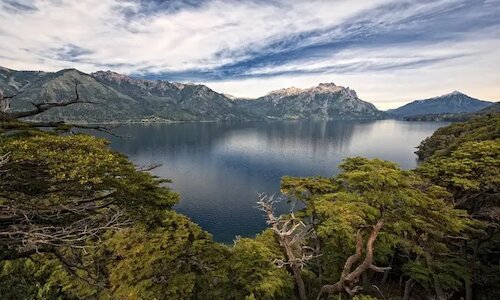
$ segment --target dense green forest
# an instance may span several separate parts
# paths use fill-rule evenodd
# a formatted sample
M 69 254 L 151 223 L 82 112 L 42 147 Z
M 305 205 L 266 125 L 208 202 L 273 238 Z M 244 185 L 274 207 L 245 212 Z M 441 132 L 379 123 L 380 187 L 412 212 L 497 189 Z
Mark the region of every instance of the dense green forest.
M 210 234 L 172 208 L 180 196 L 168 187 L 168 181 L 151 175 L 148 167 L 136 167 L 124 156 L 109 149 L 107 141 L 87 134 L 73 132 L 74 126 L 62 123 L 34 123 L 19 121 L 23 117 L 33 115 L 63 104 L 45 103 L 23 113 L 13 113 L 5 109 L 0 112 L 0 299 L 359 299 L 500 299 L 500 230 L 500 114 L 490 114 L 442 128 L 420 145 L 417 152 L 421 162 L 415 170 L 402 170 L 393 162 L 358 157 L 346 159 L 340 166 L 341 172 L 334 177 L 282 178 L 281 196 L 261 195 L 255 200 L 270 228 L 252 238 L 237 238 L 232 246 L 214 242 Z M 275 215 L 275 201 L 301 202 L 303 209 L 288 215 Z M 78 96 L 64 105 L 79 103 Z

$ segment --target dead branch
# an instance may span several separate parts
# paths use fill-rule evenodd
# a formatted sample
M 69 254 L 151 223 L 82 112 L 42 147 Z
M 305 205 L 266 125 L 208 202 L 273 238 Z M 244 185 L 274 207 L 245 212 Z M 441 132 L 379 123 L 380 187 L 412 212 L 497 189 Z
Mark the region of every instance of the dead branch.
M 300 300 L 306 300 L 307 298 L 305 287 L 301 274 L 301 270 L 306 262 L 314 258 L 314 249 L 306 245 L 307 237 L 311 235 L 312 230 L 301 221 L 295 217 L 293 213 L 288 216 L 282 216 L 276 217 L 275 214 L 274 204 L 280 200 L 273 196 L 269 196 L 263 194 L 259 195 L 257 203 L 260 210 L 264 212 L 268 223 L 271 229 L 277 236 L 280 244 L 283 248 L 286 256 L 286 260 L 279 259 L 275 259 L 274 262 L 278 267 L 282 267 L 286 266 L 290 268 L 293 274 L 298 290 Z
M 93 215 L 83 218 L 65 225 L 56 224 L 52 225 L 48 222 L 44 223 L 36 222 L 33 215 L 22 215 L 20 222 L 15 222 L 7 226 L 1 226 L 0 235 L 0 244 L 5 245 L 10 249 L 14 249 L 19 253 L 33 253 L 44 252 L 44 249 L 54 249 L 58 247 L 64 246 L 81 249 L 86 248 L 86 242 L 90 239 L 98 239 L 102 233 L 111 230 L 118 230 L 132 223 L 126 216 L 122 210 L 112 209 L 105 214 L 101 214 L 97 216 Z
M 80 97 L 78 89 L 78 83 L 75 82 L 74 92 L 75 94 L 74 98 L 68 101 L 54 102 L 31 103 L 35 108 L 31 110 L 21 111 L 10 111 L 9 101 L 5 100 L 14 98 L 18 95 L 14 95 L 6 97 L 0 92 L 0 129 L 13 130 L 19 130 L 33 128 L 49 128 L 64 129 L 68 131 L 72 128 L 83 129 L 88 129 L 103 132 L 113 136 L 120 137 L 113 132 L 113 129 L 118 126 L 85 125 L 81 124 L 67 123 L 63 121 L 54 121 L 44 122 L 29 120 L 21 120 L 21 119 L 35 116 L 51 109 L 59 107 L 64 107 L 76 104 L 96 104 L 96 102 L 83 100 Z
M 64 102 L 44 102 L 38 103 L 30 102 L 35 108 L 31 110 L 23 111 L 16 111 L 12 112 L 6 111 L 2 111 L 0 114 L 0 120 L 8 121 L 9 120 L 17 120 L 17 119 L 29 117 L 37 115 L 56 107 L 64 107 L 80 103 L 95 104 L 95 102 L 81 100 L 78 90 L 78 83 L 75 82 L 75 97 L 71 100 Z M 3 99 L 7 99 L 4 96 Z

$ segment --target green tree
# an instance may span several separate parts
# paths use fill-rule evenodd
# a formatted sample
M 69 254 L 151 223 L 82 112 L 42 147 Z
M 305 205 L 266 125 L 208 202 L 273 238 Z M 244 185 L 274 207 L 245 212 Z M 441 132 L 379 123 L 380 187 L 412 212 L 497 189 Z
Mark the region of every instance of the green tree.
M 447 235 L 460 236 L 468 226 L 470 221 L 464 212 L 454 208 L 446 202 L 450 195 L 444 188 L 430 184 L 413 172 L 401 170 L 393 163 L 376 159 L 372 160 L 358 157 L 347 159 L 340 166 L 342 172 L 334 178 L 285 178 L 282 183 L 282 191 L 304 202 L 306 206 L 302 216 L 303 220 L 314 224 L 321 246 L 321 269 L 325 280 L 334 283 L 323 286 L 320 295 L 347 291 L 353 294 L 361 289 L 360 281 L 364 278 L 364 290 L 372 285 L 368 283 L 375 273 L 388 271 L 387 268 L 378 267 L 376 263 L 386 264 L 391 256 L 397 253 L 401 266 L 392 270 L 417 281 L 423 287 L 441 294 L 460 285 L 461 271 L 454 268 L 438 270 L 443 274 L 447 272 L 447 276 L 435 276 L 439 273 L 435 263 L 453 254 L 445 242 Z M 418 261 L 429 271 L 424 274 L 415 272 L 408 266 Z
M 139 170 L 121 154 L 109 150 L 105 140 L 82 134 L 67 136 L 61 136 L 38 131 L 20 136 L 0 137 L 0 155 L 9 157 L 2 167 L 4 171 L 0 173 L 0 204 L 2 208 L 0 215 L 0 246 L 4 247 L 3 258 L 27 256 L 37 252 L 51 251 L 60 246 L 79 247 L 85 243 L 87 238 L 95 238 L 106 231 L 126 226 L 134 220 L 148 216 L 148 220 L 153 220 L 156 213 L 172 207 L 178 200 L 178 195 L 162 184 L 166 181 Z
M 483 224 L 484 231 L 472 232 L 470 238 L 459 242 L 455 249 L 467 262 L 468 273 L 465 279 L 465 293 L 466 299 L 481 298 L 499 298 L 500 277 L 498 271 L 498 250 L 500 246 L 500 185 L 500 114 L 497 113 L 462 123 L 453 124 L 439 130 L 421 144 L 420 148 L 423 152 L 424 162 L 417 168 L 417 172 L 422 176 L 441 186 L 446 187 L 453 195 L 453 203 L 457 208 L 466 209 L 472 217 Z

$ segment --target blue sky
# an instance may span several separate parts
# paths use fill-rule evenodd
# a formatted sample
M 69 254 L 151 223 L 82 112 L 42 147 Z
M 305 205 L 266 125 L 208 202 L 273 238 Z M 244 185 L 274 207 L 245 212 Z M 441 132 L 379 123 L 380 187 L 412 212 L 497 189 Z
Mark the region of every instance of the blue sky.
M 487 100 L 500 100 L 500 0 L 469 1 L 459 0 L 314 0 L 310 1 L 272 0 L 154 0 L 79 0 L 0 0 L 0 65 L 8 68 L 51 71 L 71 67 L 87 72 L 108 69 L 142 78 L 204 83 L 218 91 L 246 97 L 257 97 L 275 89 L 291 86 L 308 87 L 323 82 L 332 82 L 355 89 L 360 97 L 384 109 L 394 107 L 412 100 L 430 97 L 456 90 Z

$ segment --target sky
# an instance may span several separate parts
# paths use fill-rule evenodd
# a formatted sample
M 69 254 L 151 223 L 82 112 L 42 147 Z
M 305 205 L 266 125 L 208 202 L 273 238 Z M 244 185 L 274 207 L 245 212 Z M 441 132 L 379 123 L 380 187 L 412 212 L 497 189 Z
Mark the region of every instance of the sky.
M 34 70 L 55 71 L 65 68 L 76 68 L 85 72 L 110 70 L 141 78 L 206 84 L 216 91 L 242 97 L 258 97 L 276 89 L 293 86 L 303 88 L 314 86 L 322 82 L 331 82 L 354 89 L 360 98 L 373 103 L 380 109 L 394 108 L 413 100 L 429 98 L 458 90 L 476 98 L 496 101 L 500 100 L 500 0 L 194 0 L 0 0 L 0 66 L 18 70 Z

